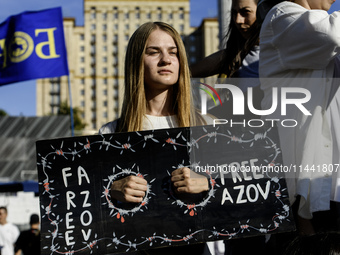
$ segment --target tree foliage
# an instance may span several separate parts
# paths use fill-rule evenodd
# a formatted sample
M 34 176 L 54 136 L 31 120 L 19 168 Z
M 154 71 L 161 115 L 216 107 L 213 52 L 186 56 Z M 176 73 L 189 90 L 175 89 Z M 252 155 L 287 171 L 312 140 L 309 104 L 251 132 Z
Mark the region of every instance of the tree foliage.
M 0 116 L 8 116 L 8 114 L 5 110 L 1 109 L 0 110 Z
M 74 107 L 73 110 L 74 129 L 77 130 L 83 130 L 86 125 L 86 123 L 82 121 L 81 114 L 82 113 L 81 111 L 78 107 Z M 67 102 L 68 101 L 65 101 L 61 103 L 59 107 L 58 114 L 56 115 L 70 115 L 70 108 Z

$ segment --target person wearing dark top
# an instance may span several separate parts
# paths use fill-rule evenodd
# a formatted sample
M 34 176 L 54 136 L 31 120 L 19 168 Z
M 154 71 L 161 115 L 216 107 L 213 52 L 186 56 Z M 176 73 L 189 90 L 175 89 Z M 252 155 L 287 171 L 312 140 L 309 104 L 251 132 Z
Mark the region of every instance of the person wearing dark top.
M 38 215 L 36 214 L 32 214 L 30 218 L 30 226 L 31 226 L 29 230 L 22 231 L 15 244 L 15 255 L 37 255 L 41 254 L 40 251 L 40 220 Z

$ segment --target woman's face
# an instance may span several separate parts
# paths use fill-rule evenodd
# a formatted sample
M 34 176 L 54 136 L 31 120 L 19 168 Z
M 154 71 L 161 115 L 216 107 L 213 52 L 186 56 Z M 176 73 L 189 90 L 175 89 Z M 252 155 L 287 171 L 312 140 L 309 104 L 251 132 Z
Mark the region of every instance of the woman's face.
M 256 15 L 257 5 L 254 0 L 233 0 L 232 7 L 232 17 L 235 24 L 237 28 L 241 34 L 245 39 L 248 39 L 250 35 L 250 30 L 251 26 L 255 23 L 256 19 Z
M 146 48 L 144 56 L 144 82 L 147 89 L 160 90 L 164 90 L 177 83 L 179 76 L 179 67 L 178 50 L 173 38 L 167 33 L 159 29 L 155 29 L 150 35 L 148 39 L 146 44 Z

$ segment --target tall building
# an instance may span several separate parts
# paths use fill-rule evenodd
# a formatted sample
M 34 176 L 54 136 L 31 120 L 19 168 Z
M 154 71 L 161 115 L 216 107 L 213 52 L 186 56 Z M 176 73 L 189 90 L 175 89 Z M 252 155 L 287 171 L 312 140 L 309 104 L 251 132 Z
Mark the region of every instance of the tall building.
M 220 45 L 220 41 L 218 36 L 219 32 L 219 26 L 217 18 L 204 18 L 201 23 L 199 27 L 194 30 L 190 35 L 185 38 L 186 51 L 187 51 L 189 58 L 189 63 L 192 64 L 217 51 Z
M 64 29 L 70 74 L 69 77 L 71 86 L 72 102 L 73 107 L 78 107 L 82 112 L 82 119 L 86 122 L 85 133 L 94 133 L 106 122 L 116 119 L 120 113 L 123 98 L 124 76 L 124 62 L 126 49 L 128 41 L 133 32 L 142 24 L 149 21 L 163 21 L 173 26 L 185 39 L 193 30 L 190 26 L 190 0 L 84 0 L 84 26 L 75 26 L 75 19 L 64 19 Z M 68 77 L 37 80 L 37 115 L 57 114 L 60 103 L 65 101 L 69 102 Z

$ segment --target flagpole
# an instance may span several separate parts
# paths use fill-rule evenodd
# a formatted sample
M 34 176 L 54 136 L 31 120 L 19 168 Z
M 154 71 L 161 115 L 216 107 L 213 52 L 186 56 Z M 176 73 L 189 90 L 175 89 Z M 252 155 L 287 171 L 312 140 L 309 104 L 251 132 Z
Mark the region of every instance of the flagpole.
M 72 99 L 71 88 L 70 81 L 70 77 L 68 74 L 67 78 L 68 76 L 68 82 L 69 94 L 70 106 L 70 110 L 71 126 L 71 132 L 73 138 L 74 136 L 74 121 L 73 114 Z

